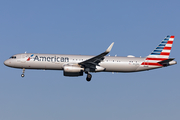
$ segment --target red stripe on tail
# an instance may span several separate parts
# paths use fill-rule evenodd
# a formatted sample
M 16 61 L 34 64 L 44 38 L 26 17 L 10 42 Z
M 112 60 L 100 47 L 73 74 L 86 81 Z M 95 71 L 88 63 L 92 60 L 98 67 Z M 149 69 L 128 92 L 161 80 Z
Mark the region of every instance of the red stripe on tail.
M 174 36 L 169 37 L 172 38 L 174 38 Z
M 164 47 L 164 50 L 171 50 L 171 47 Z
M 173 41 L 168 41 L 167 44 L 173 44 Z
M 168 52 L 169 53 L 165 52 L 161 52 L 160 56 L 161 55 L 168 55 L 169 57 L 170 53 Z

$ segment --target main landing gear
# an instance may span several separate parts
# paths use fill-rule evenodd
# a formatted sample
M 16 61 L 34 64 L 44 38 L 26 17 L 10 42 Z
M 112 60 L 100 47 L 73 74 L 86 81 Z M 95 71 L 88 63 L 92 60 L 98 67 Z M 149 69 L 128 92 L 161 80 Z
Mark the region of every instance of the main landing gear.
M 25 68 L 23 68 L 23 73 L 21 75 L 22 79 L 25 75 L 24 76 L 25 71 Z
M 91 81 L 92 75 L 89 73 L 87 73 L 87 75 L 86 79 L 88 82 Z
M 85 68 L 85 72 L 87 75 L 86 79 L 88 82 L 91 81 L 92 75 L 88 72 L 90 72 L 90 68 Z

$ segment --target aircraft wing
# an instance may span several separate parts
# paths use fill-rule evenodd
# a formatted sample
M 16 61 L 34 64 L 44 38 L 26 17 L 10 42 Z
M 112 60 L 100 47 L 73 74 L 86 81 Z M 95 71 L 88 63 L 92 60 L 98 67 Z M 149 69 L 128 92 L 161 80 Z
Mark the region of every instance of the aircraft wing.
M 100 54 L 85 61 L 78 63 L 80 65 L 84 67 L 85 68 L 93 68 L 94 70 L 94 67 L 100 63 L 104 58 L 104 56 L 106 56 L 111 50 L 114 44 L 114 41 L 108 48 L 106 51 Z

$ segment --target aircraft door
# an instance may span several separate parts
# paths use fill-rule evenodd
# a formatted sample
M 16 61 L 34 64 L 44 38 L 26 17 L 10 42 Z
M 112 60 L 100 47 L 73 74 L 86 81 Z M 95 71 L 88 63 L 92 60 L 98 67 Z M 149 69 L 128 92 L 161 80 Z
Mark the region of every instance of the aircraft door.
M 26 54 L 22 54 L 21 57 L 21 63 L 25 63 L 27 59 L 27 55 Z

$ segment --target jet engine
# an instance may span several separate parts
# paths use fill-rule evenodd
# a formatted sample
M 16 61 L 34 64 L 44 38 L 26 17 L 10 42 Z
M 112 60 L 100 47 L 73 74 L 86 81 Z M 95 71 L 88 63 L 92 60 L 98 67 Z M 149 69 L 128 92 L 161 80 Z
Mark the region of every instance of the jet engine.
M 82 68 L 78 66 L 73 66 L 69 65 L 71 66 L 67 65 L 69 66 L 64 66 L 64 76 L 73 76 L 71 77 L 76 76 L 83 76 L 83 74 L 84 68 Z

